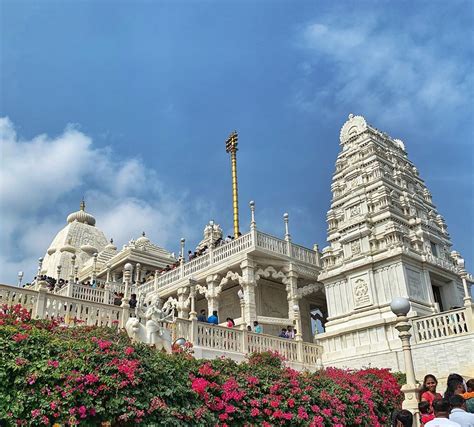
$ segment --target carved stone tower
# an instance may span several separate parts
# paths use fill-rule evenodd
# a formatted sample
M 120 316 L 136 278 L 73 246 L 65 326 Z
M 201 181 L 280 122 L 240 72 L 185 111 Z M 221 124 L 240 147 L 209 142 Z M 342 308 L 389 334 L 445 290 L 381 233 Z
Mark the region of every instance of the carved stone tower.
M 413 310 L 419 315 L 428 314 L 463 304 L 464 292 L 457 261 L 460 257 L 457 252 L 451 252 L 451 242 L 444 219 L 437 211 L 430 194 L 413 163 L 408 159 L 403 142 L 395 139 L 369 125 L 363 117 L 351 115 L 340 131 L 341 151 L 338 156 L 331 186 L 332 196 L 331 207 L 327 214 L 329 246 L 322 251 L 323 271 L 319 279 L 325 286 L 329 315 L 326 332 L 335 332 L 350 329 L 365 322 L 381 322 L 392 316 L 389 306 L 391 299 L 397 296 L 405 296 L 411 300 Z

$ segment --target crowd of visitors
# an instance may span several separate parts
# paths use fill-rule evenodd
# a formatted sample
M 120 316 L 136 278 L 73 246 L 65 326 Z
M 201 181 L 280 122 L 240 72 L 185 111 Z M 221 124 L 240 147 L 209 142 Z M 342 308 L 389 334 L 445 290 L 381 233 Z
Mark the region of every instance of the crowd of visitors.
M 209 317 L 206 316 L 206 309 L 201 309 L 199 315 L 198 313 L 197 320 L 200 322 L 212 324 L 219 325 L 219 319 L 217 311 L 213 311 Z M 288 325 L 287 327 L 282 329 L 278 337 L 288 339 L 294 339 L 296 335 L 297 331 L 292 325 Z M 259 334 L 263 333 L 263 327 L 258 321 L 254 321 L 253 326 L 249 325 L 247 327 L 247 332 L 253 332 Z M 235 321 L 231 318 L 227 316 L 225 325 L 230 328 L 235 327 Z
M 430 427 L 474 427 L 474 379 L 471 379 L 466 382 L 461 375 L 453 373 L 448 376 L 447 383 L 447 387 L 443 396 L 437 390 L 438 381 L 434 375 L 429 374 L 424 377 L 423 383 L 420 392 L 420 401 L 418 405 L 421 426 Z M 392 419 L 392 427 L 410 427 L 414 425 L 413 420 L 413 415 L 408 410 L 401 410 L 394 413 Z
M 236 237 L 228 235 L 224 240 L 221 236 L 215 242 L 211 243 L 211 244 L 213 248 L 218 247 L 231 242 L 232 241 L 242 236 L 243 235 L 239 232 Z M 209 250 L 209 247 L 210 246 L 206 245 L 201 248 L 200 248 L 193 252 L 193 251 L 189 250 L 188 253 L 188 261 L 190 261 L 202 255 L 206 254 Z M 179 260 L 178 263 L 179 265 Z

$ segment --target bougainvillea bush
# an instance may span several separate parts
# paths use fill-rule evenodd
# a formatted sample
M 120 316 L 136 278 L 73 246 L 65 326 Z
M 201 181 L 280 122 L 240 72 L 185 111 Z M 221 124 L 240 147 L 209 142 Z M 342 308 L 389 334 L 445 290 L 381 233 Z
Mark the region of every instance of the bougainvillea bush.
M 112 425 L 219 426 L 327 426 L 386 425 L 391 411 L 400 404 L 401 392 L 395 377 L 386 370 L 370 369 L 355 371 L 328 369 L 313 373 L 296 371 L 287 367 L 277 354 L 265 353 L 251 355 L 247 362 L 238 364 L 229 359 L 195 360 L 186 348 L 169 355 L 139 344 L 131 344 L 126 334 L 115 329 L 83 326 L 65 327 L 58 321 L 31 320 L 27 311 L 18 306 L 8 308 L 4 306 L 0 311 L 0 418 L 8 425 L 97 425 L 108 423 Z

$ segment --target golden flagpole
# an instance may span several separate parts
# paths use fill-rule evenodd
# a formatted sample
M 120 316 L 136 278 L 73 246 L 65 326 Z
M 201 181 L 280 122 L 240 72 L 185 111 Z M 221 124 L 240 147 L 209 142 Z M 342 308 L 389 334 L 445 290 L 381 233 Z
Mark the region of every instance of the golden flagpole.
M 238 141 L 238 135 L 236 131 L 233 131 L 230 135 L 226 141 L 226 152 L 231 154 L 231 159 L 232 182 L 233 204 L 233 215 L 234 237 L 237 238 L 239 234 L 239 221 L 238 198 L 237 168 L 237 160 L 236 155 L 238 148 L 237 149 Z

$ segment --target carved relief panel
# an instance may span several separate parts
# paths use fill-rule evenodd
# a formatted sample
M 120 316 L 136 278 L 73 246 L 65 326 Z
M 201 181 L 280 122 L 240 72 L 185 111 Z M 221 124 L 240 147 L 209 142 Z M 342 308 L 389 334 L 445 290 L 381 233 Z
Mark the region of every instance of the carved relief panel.
M 354 308 L 359 308 L 367 306 L 372 305 L 372 297 L 371 293 L 368 279 L 367 275 L 351 278 L 352 290 L 353 294 Z

